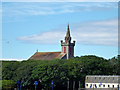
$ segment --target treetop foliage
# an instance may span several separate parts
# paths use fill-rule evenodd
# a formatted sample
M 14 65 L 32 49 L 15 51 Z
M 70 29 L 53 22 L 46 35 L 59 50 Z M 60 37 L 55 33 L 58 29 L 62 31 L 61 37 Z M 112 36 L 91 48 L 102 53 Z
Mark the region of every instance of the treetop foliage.
M 85 80 L 85 76 L 88 75 L 120 75 L 120 62 L 117 58 L 113 57 L 114 58 L 108 59 L 108 60 L 101 57 L 98 57 L 93 55 L 89 55 L 87 56 L 75 57 L 68 60 L 63 59 L 59 60 L 59 59 L 49 61 L 45 60 L 34 60 L 20 61 L 22 62 L 16 61 L 3 61 L 2 64 L 2 79 L 5 80 L 13 80 L 14 82 L 19 81 L 25 82 L 24 83 L 26 88 L 27 87 L 34 87 L 34 81 L 38 81 L 39 86 L 47 89 L 48 88 L 51 86 L 51 81 L 55 82 L 54 83 L 54 87 L 57 88 L 62 87 L 66 87 L 67 85 L 67 81 L 73 82 L 74 81 L 79 82 L 77 81 L 81 81 L 81 87 L 84 87 Z

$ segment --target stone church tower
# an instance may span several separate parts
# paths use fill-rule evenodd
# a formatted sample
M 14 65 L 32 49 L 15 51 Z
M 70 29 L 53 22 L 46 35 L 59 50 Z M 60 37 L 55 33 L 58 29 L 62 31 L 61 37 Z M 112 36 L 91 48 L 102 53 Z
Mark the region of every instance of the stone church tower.
M 75 42 L 74 40 L 72 44 L 71 42 L 71 38 L 70 33 L 69 24 L 67 27 L 67 32 L 65 37 L 65 41 L 64 43 L 62 39 L 61 41 L 61 45 L 62 51 L 60 52 L 66 54 L 66 58 L 69 59 L 72 57 L 74 57 L 74 50 Z
M 33 53 L 35 54 L 31 56 L 28 60 L 47 60 L 62 59 L 71 59 L 69 58 L 74 57 L 74 50 L 75 42 L 74 40 L 72 44 L 71 41 L 71 39 L 69 25 L 67 27 L 67 32 L 65 37 L 65 41 L 64 43 L 62 39 L 61 42 L 61 48 L 62 48 L 61 52 L 38 52 L 38 49 L 37 52 Z

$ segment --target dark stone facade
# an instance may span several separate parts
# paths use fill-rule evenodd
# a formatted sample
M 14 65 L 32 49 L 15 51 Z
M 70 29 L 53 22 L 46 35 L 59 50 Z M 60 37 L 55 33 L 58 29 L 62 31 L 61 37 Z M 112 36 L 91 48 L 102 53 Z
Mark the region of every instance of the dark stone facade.
M 66 54 L 66 59 L 71 59 L 69 58 L 74 57 L 74 50 L 75 42 L 74 40 L 72 44 L 71 41 L 71 39 L 69 26 L 68 24 L 67 31 L 65 38 L 65 42 L 64 43 L 62 39 L 61 42 L 61 50 L 62 48 L 61 52 Z
M 61 59 L 71 59 L 69 58 L 74 57 L 74 50 L 75 42 L 74 40 L 72 44 L 71 42 L 71 38 L 70 34 L 69 25 L 68 25 L 66 34 L 65 38 L 65 42 L 64 43 L 61 39 L 61 49 L 62 47 L 61 52 L 38 52 L 38 49 L 36 53 L 35 51 L 35 54 L 31 56 L 28 60 L 46 60 Z

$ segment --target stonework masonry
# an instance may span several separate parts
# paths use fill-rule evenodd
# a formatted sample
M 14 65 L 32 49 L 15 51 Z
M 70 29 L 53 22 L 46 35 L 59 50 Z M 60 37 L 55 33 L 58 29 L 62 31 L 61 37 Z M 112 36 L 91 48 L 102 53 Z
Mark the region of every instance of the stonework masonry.
M 67 30 L 65 38 L 65 42 L 64 43 L 62 39 L 61 42 L 61 53 L 60 51 L 58 52 L 38 52 L 38 49 L 36 53 L 35 51 L 35 54 L 31 56 L 28 60 L 46 60 L 61 59 L 69 59 L 73 57 L 74 57 L 74 50 L 75 42 L 74 40 L 72 44 L 71 41 L 71 39 L 69 25 L 67 26 Z
M 68 24 L 67 31 L 65 38 L 65 42 L 64 43 L 62 39 L 61 42 L 61 53 L 65 53 L 67 57 L 65 58 L 70 59 L 72 57 L 74 57 L 74 50 L 75 42 L 74 40 L 72 44 L 71 41 L 71 39 L 69 26 Z

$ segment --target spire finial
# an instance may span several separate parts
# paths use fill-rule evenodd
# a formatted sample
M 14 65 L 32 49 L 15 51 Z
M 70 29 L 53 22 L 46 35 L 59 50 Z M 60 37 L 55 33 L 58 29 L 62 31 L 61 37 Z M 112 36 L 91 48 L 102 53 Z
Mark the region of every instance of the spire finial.
M 69 30 L 69 24 L 68 22 L 67 30 Z
M 67 30 L 66 37 L 70 37 L 70 34 L 69 25 L 68 23 Z
M 70 32 L 69 25 L 68 23 L 67 30 L 65 38 L 65 42 L 70 42 L 71 40 Z
M 68 23 L 68 28 L 69 26 L 69 21 Z

